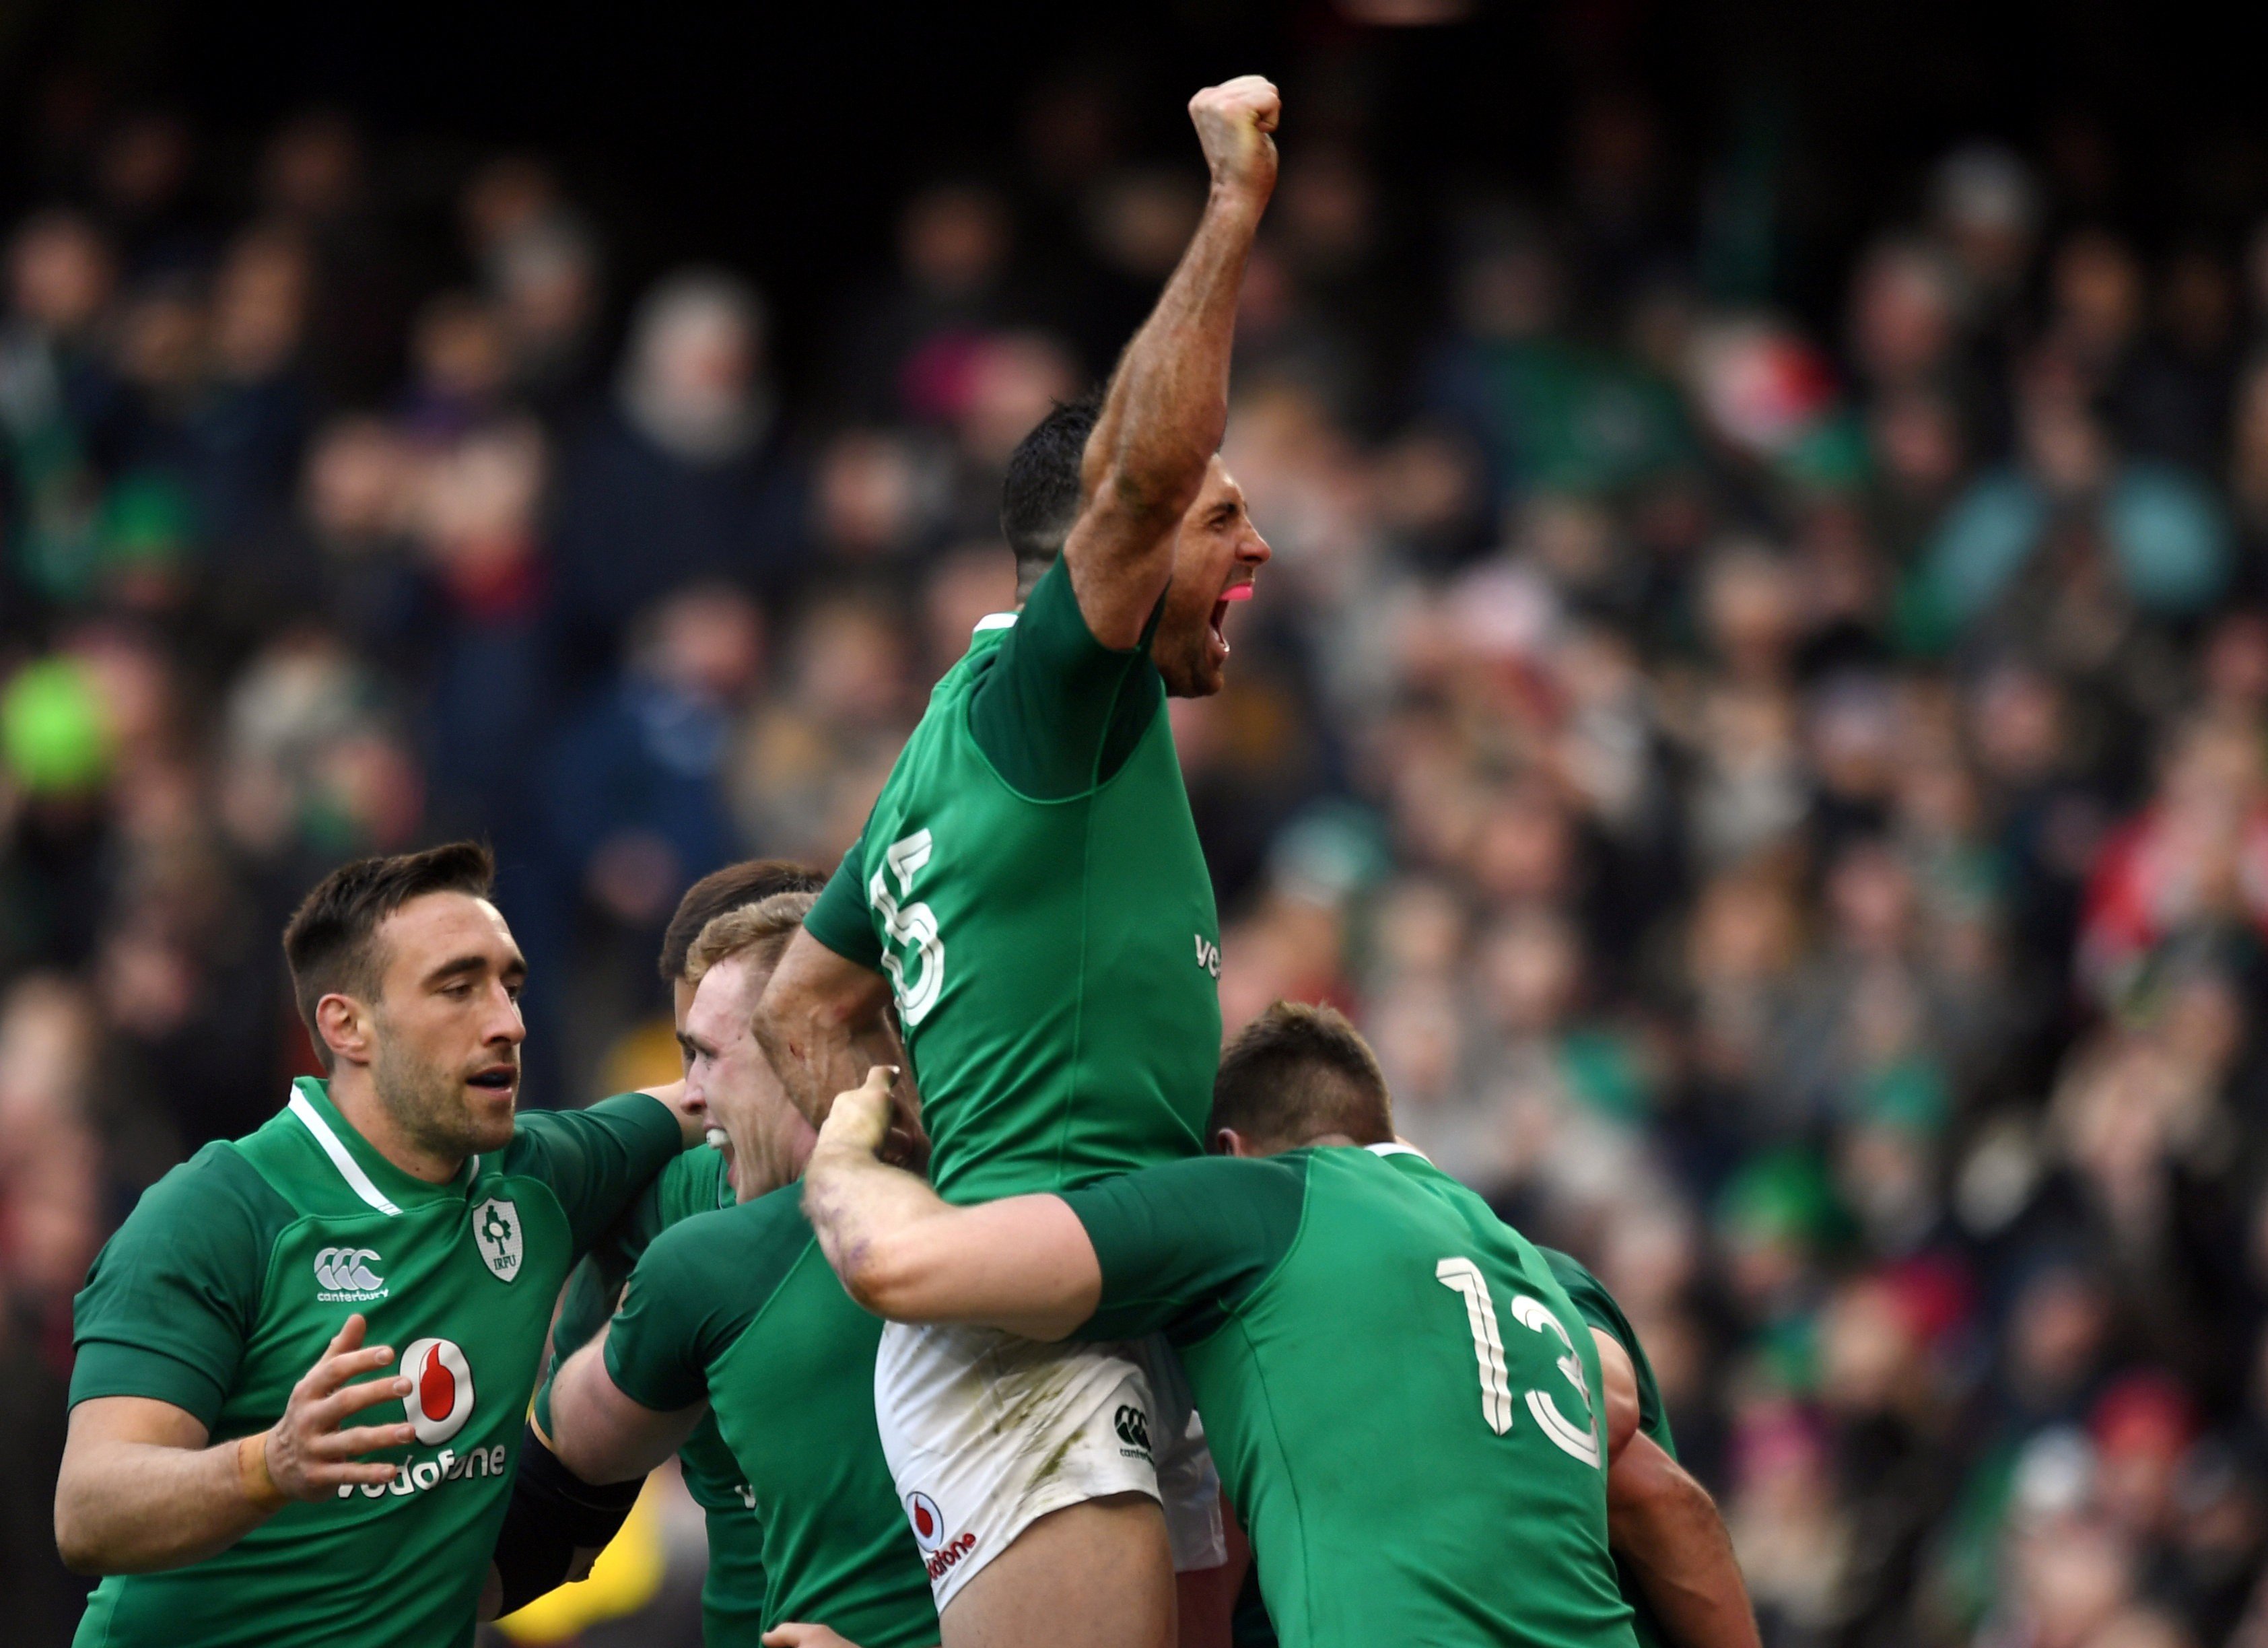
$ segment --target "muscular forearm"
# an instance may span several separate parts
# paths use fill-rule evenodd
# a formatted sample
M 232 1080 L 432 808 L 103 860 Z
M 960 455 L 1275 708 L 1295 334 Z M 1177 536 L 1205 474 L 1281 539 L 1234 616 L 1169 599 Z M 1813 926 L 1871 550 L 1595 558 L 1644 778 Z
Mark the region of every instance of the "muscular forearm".
M 72 1571 L 90 1575 L 151 1572 L 182 1566 L 225 1550 L 273 1513 L 274 1505 L 256 1503 L 248 1493 L 236 1440 L 217 1446 L 191 1448 L 145 1443 L 107 1442 L 73 1450 L 66 1457 L 55 1502 L 55 1532 L 59 1554 Z
M 873 1066 L 903 1064 L 889 1017 L 890 989 L 881 975 L 836 954 L 806 932 L 796 934 L 768 983 L 755 1018 L 755 1032 L 767 1059 L 791 1100 L 814 1126 L 821 1124 L 836 1093 L 857 1087 Z
M 1249 189 L 1216 184 L 1197 231 L 1145 324 L 1130 342 L 1117 365 L 1086 449 L 1082 480 L 1091 507 L 1155 520 L 1161 533 L 1178 521 L 1201 485 L 1205 467 L 1226 431 L 1229 367 L 1236 310 L 1244 271 L 1266 199 Z M 1161 555 L 1160 584 L 1167 563 Z
M 922 1230 L 951 1210 L 924 1181 L 880 1162 L 870 1150 L 847 1147 L 823 1135 L 805 1168 L 803 1205 L 825 1254 L 851 1297 L 867 1310 L 899 1320 L 930 1320 L 952 1300 L 931 1298 L 923 1284 L 926 1267 L 917 1267 Z
M 1027 1195 L 967 1208 L 947 1205 L 922 1179 L 878 1161 L 873 1153 L 888 1112 L 884 1069 L 876 1069 L 859 1089 L 839 1094 L 805 1171 L 803 1205 L 831 1266 L 862 1307 L 896 1321 L 983 1324 L 1042 1342 L 1064 1337 L 1093 1315 L 1101 1297 L 1101 1270 L 1093 1246 L 1075 1213 L 1059 1196 Z
M 647 1409 L 627 1396 L 615 1384 L 605 1360 L 607 1334 L 603 1332 L 566 1362 L 551 1383 L 549 1398 L 550 1433 L 546 1439 L 561 1463 L 585 1482 L 603 1484 L 642 1478 L 674 1453 L 705 1409 L 699 1406 L 670 1413 Z
M 859 1084 L 867 1070 L 877 1064 L 899 1065 L 904 1057 L 884 1012 L 879 1006 L 862 1020 L 806 1011 L 774 1019 L 760 1016 L 756 1025 L 759 1042 L 792 1104 L 815 1125 L 823 1119 L 834 1094 Z
M 1752 1608 L 1724 1523 L 1707 1491 L 1654 1442 L 1640 1435 L 1617 1458 L 1609 1477 L 1610 1539 L 1615 1551 L 1635 1572 L 1645 1597 L 1680 1648 L 1757 1648 L 1759 1638 Z

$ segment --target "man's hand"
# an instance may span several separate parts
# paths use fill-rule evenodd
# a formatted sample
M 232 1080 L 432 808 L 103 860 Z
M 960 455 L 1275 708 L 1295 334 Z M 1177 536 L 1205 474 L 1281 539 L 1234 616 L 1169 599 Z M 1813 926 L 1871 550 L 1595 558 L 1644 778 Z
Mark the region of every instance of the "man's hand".
M 760 1640 L 767 1648 L 859 1648 L 857 1644 L 824 1625 L 791 1622 L 783 1623 L 764 1633 Z
M 816 1150 L 831 1150 L 872 1156 L 880 1153 L 890 1132 L 895 1108 L 891 1087 L 900 1071 L 894 1066 L 876 1065 L 870 1068 L 861 1086 L 836 1095 L 820 1129 Z
M 685 1145 L 689 1148 L 704 1141 L 711 1120 L 705 1103 L 688 1098 L 686 1083 L 681 1079 L 665 1085 L 647 1087 L 642 1090 L 668 1107 L 678 1119 Z
M 1278 170 L 1277 150 L 1271 136 L 1280 116 L 1280 97 L 1275 85 L 1262 76 L 1246 75 L 1198 92 L 1189 105 L 1216 188 L 1246 195 L 1255 205 L 1264 204 L 1273 189 Z
M 225 1549 L 291 1500 L 311 1500 L 393 1479 L 396 1467 L 356 1456 L 413 1440 L 409 1424 L 342 1428 L 342 1422 L 366 1408 L 405 1396 L 411 1387 L 405 1378 L 348 1382 L 393 1360 L 391 1347 L 362 1347 L 365 1320 L 357 1313 L 293 1389 L 283 1416 L 272 1428 L 209 1446 L 210 1429 L 198 1416 L 164 1401 L 130 1396 L 95 1397 L 74 1406 L 56 1485 L 55 1534 L 65 1564 L 81 1574 L 140 1573 L 177 1568 Z
M 284 1415 L 261 1439 L 266 1471 L 276 1491 L 287 1498 L 312 1501 L 335 1495 L 341 1486 L 382 1484 L 396 1475 L 396 1467 L 382 1462 L 358 1462 L 357 1456 L 379 1449 L 407 1445 L 415 1439 L 415 1428 L 408 1423 L 340 1429 L 342 1420 L 382 1402 L 401 1400 L 412 1389 L 409 1379 L 374 1379 L 350 1386 L 349 1381 L 394 1361 L 391 1346 L 361 1347 L 367 1323 L 359 1313 L 350 1315 L 322 1356 L 292 1388 Z

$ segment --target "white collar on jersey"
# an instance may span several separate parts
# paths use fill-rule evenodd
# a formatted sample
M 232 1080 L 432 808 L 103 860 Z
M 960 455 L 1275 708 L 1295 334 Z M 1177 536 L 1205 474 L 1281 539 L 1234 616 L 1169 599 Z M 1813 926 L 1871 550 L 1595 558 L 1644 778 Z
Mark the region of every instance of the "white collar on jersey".
M 974 627 L 972 633 L 982 633 L 990 630 L 1012 627 L 1017 622 L 1019 614 L 1013 612 L 989 614 L 979 620 Z
M 287 1103 L 289 1110 L 305 1125 L 357 1196 L 369 1205 L 387 1216 L 398 1216 L 401 1210 L 381 1193 L 325 1119 L 295 1086 L 291 1091 Z
M 1411 1146 L 1397 1142 L 1375 1144 L 1364 1147 L 1372 1153 L 1383 1157 L 1397 1155 L 1407 1155 L 1413 1156 L 1431 1165 L 1431 1159 L 1423 1152 Z

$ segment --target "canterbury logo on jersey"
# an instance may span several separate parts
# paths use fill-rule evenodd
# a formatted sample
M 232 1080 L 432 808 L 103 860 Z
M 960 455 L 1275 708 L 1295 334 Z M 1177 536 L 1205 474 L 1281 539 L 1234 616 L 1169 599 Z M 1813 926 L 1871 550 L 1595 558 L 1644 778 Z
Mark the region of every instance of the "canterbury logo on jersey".
M 314 1257 L 313 1272 L 320 1289 L 319 1302 L 364 1301 L 384 1297 L 387 1294 L 384 1278 L 372 1267 L 383 1262 L 376 1249 L 345 1247 L 321 1248 Z

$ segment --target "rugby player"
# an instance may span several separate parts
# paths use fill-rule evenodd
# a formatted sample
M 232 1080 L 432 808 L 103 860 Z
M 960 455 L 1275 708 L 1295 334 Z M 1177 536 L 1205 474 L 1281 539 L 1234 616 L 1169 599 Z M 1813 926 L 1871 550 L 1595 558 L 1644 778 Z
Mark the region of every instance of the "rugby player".
M 1229 650 L 1221 626 L 1270 554 L 1219 457 L 1235 311 L 1245 264 L 1276 174 L 1277 92 L 1253 76 L 1199 92 L 1189 106 L 1213 179 L 1204 217 L 1155 309 L 1125 350 L 1100 405 L 1059 408 L 1017 450 L 1004 485 L 1003 528 L 1019 563 L 1020 611 L 984 619 L 964 658 L 942 679 L 853 848 L 781 962 L 759 1011 L 758 1032 L 792 1099 L 814 1122 L 875 1063 L 893 995 L 918 1089 L 938 1192 L 954 1203 L 1079 1185 L 1198 1152 L 1219 1035 L 1218 918 L 1166 714 L 1166 696 L 1217 692 Z M 1225 1557 L 1217 1485 L 1173 1357 L 1162 1344 L 1036 1347 L 986 1330 L 894 1327 L 886 1331 L 875 1375 L 880 1431 L 909 1519 L 936 1514 L 956 1559 L 935 1582 L 946 1644 L 1014 1641 L 1149 1648 L 1174 1636 L 1174 1572 L 1219 1569 Z M 1118 1415 L 1142 1411 L 1149 1444 L 1130 1445 Z
M 668 1165 L 571 1276 L 552 1330 L 551 1373 L 606 1325 L 631 1270 L 661 1231 L 686 1218 L 734 1203 L 724 1150 L 730 1139 L 711 1115 L 708 1150 L 687 1151 Z M 703 1640 L 711 1648 L 755 1648 L 760 1638 L 768 1579 L 762 1561 L 762 1532 L 746 1485 L 711 1415 L 700 1422 L 677 1451 L 686 1489 L 704 1513 L 709 1556 L 702 1591 Z M 628 1513 L 640 1485 L 633 1480 L 614 1493 L 581 1491 L 545 1475 L 543 1456 L 523 1451 L 513 1508 L 497 1550 L 504 1588 L 499 1605 L 505 1612 L 567 1578 L 580 1578 Z M 684 894 L 666 931 L 659 959 L 660 976 L 671 986 L 674 1027 L 688 1070 L 695 1056 L 684 1031 L 696 982 L 687 968 L 693 945 L 708 923 L 727 912 L 784 894 L 816 894 L 825 879 L 799 864 L 755 859 L 727 866 L 699 879 Z M 562 1571 L 550 1538 L 519 1536 L 526 1516 L 541 1517 L 543 1498 L 571 1493 L 590 1513 L 576 1526 L 577 1548 Z M 523 1496 L 540 1505 L 522 1507 Z
M 926 1648 L 939 1638 L 927 1569 L 954 1560 L 937 1524 L 909 1531 L 877 1436 L 872 1373 L 883 1325 L 849 1299 L 818 1249 L 795 1186 L 816 1134 L 782 1092 L 751 1032 L 755 1004 L 781 953 L 814 901 L 810 894 L 784 894 L 716 917 L 694 945 L 688 974 L 698 987 L 683 1033 L 691 1056 L 687 1084 L 727 1134 L 736 1206 L 677 1223 L 657 1236 L 632 1273 L 622 1306 L 599 1339 L 571 1357 L 538 1398 L 548 1438 L 531 1444 L 523 1471 L 549 1450 L 585 1482 L 636 1483 L 702 1424 L 718 1432 L 746 1490 L 769 1585 L 758 1610 L 774 1626 L 819 1622 L 870 1648 Z
M 955 1208 L 872 1153 L 887 1108 L 882 1073 L 836 1103 L 806 1170 L 806 1206 L 825 1250 L 855 1298 L 893 1320 L 983 1324 L 1041 1338 L 1111 1339 L 1162 1328 L 1177 1346 L 1252 1546 L 1269 1613 L 1292 1643 L 1486 1641 L 1564 1647 L 1635 1640 L 1610 1553 L 1610 1475 L 1636 1446 L 1654 1473 L 1668 1455 L 1636 1436 L 1641 1410 L 1633 1366 L 1617 1335 L 1589 1327 L 1540 1252 L 1393 1134 L 1390 1099 L 1366 1044 L 1336 1012 L 1280 1004 L 1241 1035 L 1223 1060 L 1212 1113 L 1219 1156 L 1153 1167 L 1067 1192 Z M 1677 1642 L 1754 1643 L 1738 1573 L 1712 1509 L 1707 1528 L 1671 1530 L 1686 1542 L 1665 1550 L 1660 1526 L 1642 1526 L 1638 1579 Z
M 578 1113 L 516 1115 L 525 960 L 489 895 L 494 866 L 484 847 L 463 843 L 344 865 L 307 895 L 284 935 L 297 1002 L 328 1077 L 296 1082 L 277 1116 L 242 1140 L 212 1143 L 150 1189 L 98 1258 L 77 1304 L 73 1407 L 55 1504 L 58 1549 L 74 1570 L 103 1575 L 76 1636 L 82 1648 L 251 1643 L 355 1648 L 427 1648 L 470 1643 L 547 1327 L 567 1270 L 662 1168 L 705 1129 L 678 1087 L 611 1098 Z

